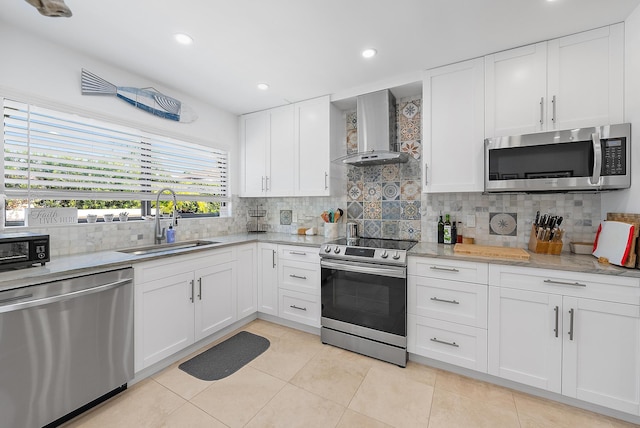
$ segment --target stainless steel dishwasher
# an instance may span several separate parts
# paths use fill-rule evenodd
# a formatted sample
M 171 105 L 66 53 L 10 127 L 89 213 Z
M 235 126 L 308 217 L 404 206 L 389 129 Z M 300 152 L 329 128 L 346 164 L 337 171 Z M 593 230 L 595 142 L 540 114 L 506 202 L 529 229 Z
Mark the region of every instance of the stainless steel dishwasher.
M 133 269 L 128 268 L 39 284 L 0 292 L 0 416 L 0 427 L 30 427 L 55 426 L 125 389 L 134 374 L 133 343 Z

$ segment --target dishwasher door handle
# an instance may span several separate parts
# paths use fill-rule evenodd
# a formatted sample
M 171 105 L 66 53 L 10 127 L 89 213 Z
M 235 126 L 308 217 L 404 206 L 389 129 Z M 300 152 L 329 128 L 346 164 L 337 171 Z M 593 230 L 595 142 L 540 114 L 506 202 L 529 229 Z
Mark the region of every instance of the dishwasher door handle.
M 6 313 L 33 307 L 67 300 L 82 296 L 109 290 L 132 282 L 132 278 L 125 278 L 127 279 L 120 280 L 110 283 L 68 293 L 21 302 L 0 306 L 0 313 Z

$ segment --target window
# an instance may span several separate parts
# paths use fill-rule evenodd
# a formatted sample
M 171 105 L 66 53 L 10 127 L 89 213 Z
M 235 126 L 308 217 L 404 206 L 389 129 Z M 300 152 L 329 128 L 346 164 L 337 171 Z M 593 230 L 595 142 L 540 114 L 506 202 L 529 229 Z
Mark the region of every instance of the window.
M 184 215 L 217 215 L 228 203 L 228 153 L 224 151 L 96 120 L 59 112 L 5 99 L 3 105 L 4 118 L 3 127 L 4 132 L 2 190 L 6 199 L 5 225 L 24 224 L 25 208 L 59 206 L 75 207 L 79 209 L 79 218 L 85 217 L 87 213 L 97 210 L 127 211 L 132 217 L 153 213 L 157 191 L 169 187 L 178 194 L 178 209 Z M 160 209 L 166 211 L 172 208 L 165 195 Z

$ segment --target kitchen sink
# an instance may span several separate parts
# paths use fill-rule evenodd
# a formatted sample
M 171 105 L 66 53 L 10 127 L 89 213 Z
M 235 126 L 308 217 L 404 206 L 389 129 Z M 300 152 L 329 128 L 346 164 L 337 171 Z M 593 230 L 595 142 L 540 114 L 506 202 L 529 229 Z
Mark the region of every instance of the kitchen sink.
M 193 241 L 183 241 L 185 242 L 159 244 L 142 247 L 118 250 L 120 252 L 135 255 L 145 255 L 163 253 L 169 253 L 175 251 L 196 248 L 220 243 L 216 241 L 202 240 L 195 240 Z

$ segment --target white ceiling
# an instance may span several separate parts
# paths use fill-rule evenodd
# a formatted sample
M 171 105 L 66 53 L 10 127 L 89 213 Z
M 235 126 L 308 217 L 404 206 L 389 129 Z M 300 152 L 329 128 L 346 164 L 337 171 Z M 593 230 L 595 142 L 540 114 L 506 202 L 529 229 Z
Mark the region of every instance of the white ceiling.
M 406 82 L 419 80 L 421 70 L 622 21 L 640 4 L 638 0 L 424 0 L 65 0 L 74 15 L 70 18 L 51 18 L 42 16 L 24 0 L 2 0 L 0 24 L 4 21 L 149 79 L 151 84 L 159 83 L 236 114 L 245 113 L 328 94 L 340 99 L 385 82 Z M 178 31 L 192 35 L 196 43 L 187 47 L 176 44 L 171 36 Z M 375 47 L 379 54 L 366 61 L 359 54 L 365 47 Z M 271 88 L 266 92 L 256 89 L 257 82 L 267 82 Z

